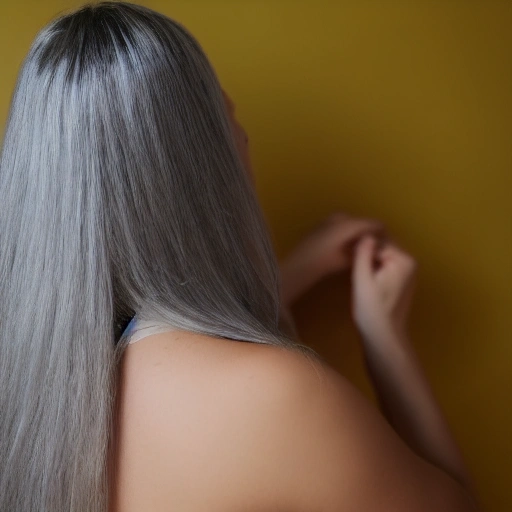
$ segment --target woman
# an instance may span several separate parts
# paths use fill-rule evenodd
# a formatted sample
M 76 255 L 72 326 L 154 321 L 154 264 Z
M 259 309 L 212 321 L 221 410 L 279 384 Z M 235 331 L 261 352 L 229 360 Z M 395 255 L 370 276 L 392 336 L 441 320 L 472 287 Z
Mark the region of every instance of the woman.
M 181 25 L 149 9 L 125 3 L 102 3 L 59 17 L 39 33 L 23 65 L 14 94 L 0 161 L 1 216 L 0 429 L 0 511 L 68 512 L 195 511 L 460 511 L 475 510 L 468 473 L 411 348 L 405 328 L 415 270 L 414 260 L 387 238 L 380 222 L 335 214 L 300 244 L 284 263 L 281 276 L 251 180 L 245 133 L 235 120 L 234 109 L 197 42 Z M 329 273 L 351 268 L 353 283 L 352 311 L 387 422 L 344 378 L 295 338 L 285 308 L 310 286 Z

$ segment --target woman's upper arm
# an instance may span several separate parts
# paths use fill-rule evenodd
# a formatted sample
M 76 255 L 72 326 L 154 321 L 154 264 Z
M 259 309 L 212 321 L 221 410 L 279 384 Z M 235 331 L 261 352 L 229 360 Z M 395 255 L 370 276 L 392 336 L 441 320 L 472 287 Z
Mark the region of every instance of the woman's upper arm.
M 307 511 L 338 512 L 358 510 L 386 512 L 432 512 L 461 512 L 475 510 L 469 497 L 461 486 L 440 470 L 420 458 L 408 448 L 375 407 L 343 377 L 329 366 L 319 361 L 310 361 L 300 354 L 280 349 L 264 351 L 259 363 L 253 363 L 250 384 L 252 398 L 261 393 L 261 397 L 253 401 L 255 418 L 250 435 L 253 462 L 265 457 L 254 466 L 268 469 L 254 476 L 259 488 L 274 489 L 276 502 L 295 512 Z

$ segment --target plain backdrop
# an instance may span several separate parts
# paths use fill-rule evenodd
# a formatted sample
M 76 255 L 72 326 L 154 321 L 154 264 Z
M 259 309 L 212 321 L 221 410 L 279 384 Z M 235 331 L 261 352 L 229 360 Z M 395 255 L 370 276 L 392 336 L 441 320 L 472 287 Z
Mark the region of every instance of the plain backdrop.
M 476 481 L 485 508 L 496 512 L 512 510 L 512 320 L 512 3 L 503 1 L 364 1 L 237 1 L 139 1 L 178 20 L 191 30 L 206 50 L 223 85 L 237 104 L 237 115 L 249 133 L 258 193 L 280 258 L 310 229 L 335 209 L 383 220 L 392 234 L 419 262 L 418 286 L 410 324 L 412 338 Z M 339 275 L 323 281 L 293 308 L 303 340 L 312 345 L 373 400 L 373 396 L 362 366 L 357 334 L 349 316 L 349 276 Z M 82 2 L 61 0 L 2 0 L 0 4 L 0 129 L 2 133 L 18 68 L 38 30 L 59 12 L 79 6 Z

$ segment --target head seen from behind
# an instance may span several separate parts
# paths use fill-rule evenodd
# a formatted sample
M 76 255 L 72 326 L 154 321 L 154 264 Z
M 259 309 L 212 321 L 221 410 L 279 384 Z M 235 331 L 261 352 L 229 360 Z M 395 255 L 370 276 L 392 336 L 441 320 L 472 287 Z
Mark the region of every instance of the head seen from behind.
M 121 2 L 87 5 L 52 22 L 38 34 L 22 66 L 12 102 L 0 159 L 0 320 L 0 458 L 4 469 L 0 474 L 0 511 L 105 512 L 108 504 L 108 451 L 112 440 L 117 368 L 125 343 L 115 328 L 136 312 L 141 318 L 161 321 L 180 329 L 219 337 L 300 348 L 279 329 L 279 275 L 272 244 L 239 146 L 241 131 L 233 125 L 223 92 L 209 63 L 197 42 L 179 23 L 146 8 Z

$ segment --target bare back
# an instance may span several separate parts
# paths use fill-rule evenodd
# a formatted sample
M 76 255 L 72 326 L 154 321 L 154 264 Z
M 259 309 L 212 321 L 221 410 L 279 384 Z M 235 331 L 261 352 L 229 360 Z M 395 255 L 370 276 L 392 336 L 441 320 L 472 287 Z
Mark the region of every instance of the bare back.
M 169 511 L 192 512 L 311 512 L 341 512 L 359 510 L 387 512 L 468 511 L 467 499 L 448 476 L 413 453 L 371 404 L 345 379 L 327 364 L 311 361 L 300 354 L 274 346 L 228 340 L 181 331 L 174 331 L 151 335 L 126 349 L 122 363 L 120 379 L 117 465 L 111 512 Z
M 237 440 L 232 436 L 241 435 L 240 449 L 246 441 L 241 430 L 240 405 L 244 400 L 244 390 L 240 388 L 240 378 L 255 352 L 263 351 L 272 347 L 209 337 L 182 331 L 175 331 L 151 335 L 137 343 L 128 346 L 123 357 L 120 378 L 117 469 L 115 487 L 116 502 L 111 512 L 139 512 L 146 509 L 155 512 L 173 510 L 196 512 L 203 511 L 215 512 L 275 510 L 270 503 L 266 508 L 262 497 L 243 476 L 249 476 L 251 461 L 246 459 L 244 451 L 237 450 Z

